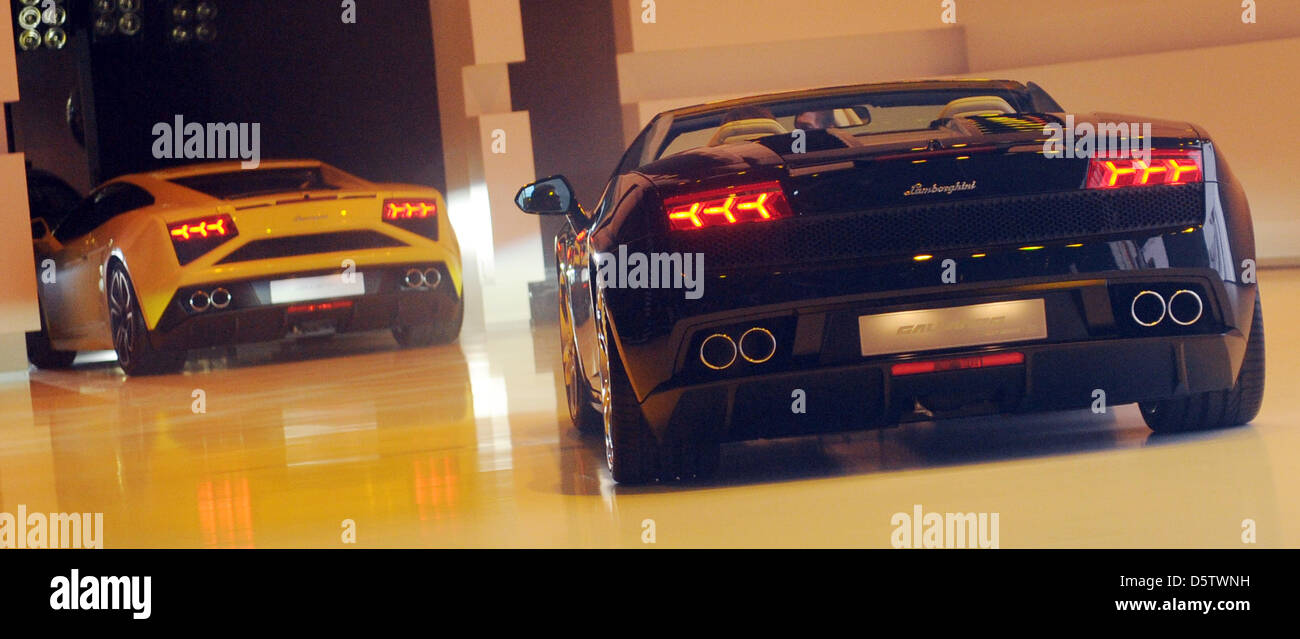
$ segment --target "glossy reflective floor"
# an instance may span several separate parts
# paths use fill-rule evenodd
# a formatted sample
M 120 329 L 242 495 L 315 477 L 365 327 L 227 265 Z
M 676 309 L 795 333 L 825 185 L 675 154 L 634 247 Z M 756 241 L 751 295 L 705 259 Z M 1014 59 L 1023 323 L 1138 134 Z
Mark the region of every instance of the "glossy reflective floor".
M 1259 546 L 1300 546 L 1300 325 L 1300 270 L 1272 270 L 1261 273 L 1268 330 L 1268 390 L 1263 413 L 1252 425 L 1216 433 L 1153 437 L 1131 405 L 1101 416 L 1085 412 L 969 419 L 836 436 L 727 445 L 719 478 L 711 482 L 624 488 L 609 481 L 600 441 L 576 436 L 564 410 L 555 326 L 502 328 L 464 335 L 456 346 L 398 352 L 387 333 L 244 348 L 195 356 L 181 376 L 128 379 L 112 363 L 85 363 L 68 372 L 33 372 L 30 382 L 0 384 L 0 512 L 103 512 L 105 547 L 341 547 L 344 520 L 354 521 L 358 547 L 642 547 L 644 520 L 653 519 L 656 546 L 753 547 L 889 547 L 894 512 L 998 512 L 1000 547 L 1241 547 L 1242 520 L 1255 520 Z

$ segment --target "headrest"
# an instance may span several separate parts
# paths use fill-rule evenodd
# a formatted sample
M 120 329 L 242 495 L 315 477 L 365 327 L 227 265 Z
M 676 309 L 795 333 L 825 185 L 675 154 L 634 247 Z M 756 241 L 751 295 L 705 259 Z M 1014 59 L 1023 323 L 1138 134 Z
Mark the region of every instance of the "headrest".
M 995 115 L 1015 113 L 1015 109 L 1003 98 L 996 96 L 971 96 L 954 100 L 945 105 L 939 114 L 938 119 L 975 115 Z
M 722 125 L 715 133 L 709 142 L 707 146 L 718 146 L 731 143 L 744 142 L 770 135 L 783 135 L 787 133 L 786 129 L 776 120 L 768 118 L 752 118 L 732 121 Z

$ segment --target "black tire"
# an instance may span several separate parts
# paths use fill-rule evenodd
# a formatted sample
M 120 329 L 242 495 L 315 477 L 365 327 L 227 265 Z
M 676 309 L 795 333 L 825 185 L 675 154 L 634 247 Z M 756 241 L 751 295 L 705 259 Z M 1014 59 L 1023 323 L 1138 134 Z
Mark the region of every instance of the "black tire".
M 402 326 L 394 327 L 392 331 L 393 337 L 401 348 L 418 348 L 430 346 L 434 343 L 434 336 L 436 328 L 434 324 L 420 324 L 422 325 Z
M 628 484 L 643 483 L 658 479 L 664 481 L 710 477 L 716 472 L 720 455 L 720 444 L 709 424 L 697 423 L 694 429 L 677 429 L 670 431 L 667 441 L 661 444 L 651 431 L 634 393 L 617 347 L 601 312 L 598 336 L 602 385 L 601 402 L 607 464 L 615 481 Z
M 50 342 L 43 308 L 39 308 L 41 327 L 39 331 L 26 333 L 26 340 L 28 359 L 30 363 L 40 369 L 51 370 L 70 368 L 76 356 L 76 351 L 62 351 L 54 350 Z
M 564 378 L 567 408 L 573 425 L 580 433 L 592 435 L 601 433 L 604 427 L 602 413 L 594 408 L 590 400 L 593 394 L 587 381 L 585 374 L 581 369 L 581 360 L 576 344 L 571 321 L 568 314 L 565 294 L 561 290 L 559 302 L 559 316 L 561 340 L 562 370 Z
M 1140 403 L 1141 413 L 1148 426 L 1157 433 L 1178 433 L 1223 428 L 1248 423 L 1256 417 L 1261 407 L 1265 384 L 1265 352 L 1264 325 L 1260 300 L 1257 292 L 1252 323 L 1245 356 L 1236 383 L 1229 390 L 1205 392 L 1161 401 Z
M 129 276 L 120 264 L 114 263 L 109 266 L 106 286 L 110 318 L 110 328 L 120 368 L 129 376 L 168 374 L 178 372 L 184 367 L 187 353 L 183 351 L 159 351 L 154 349 L 150 341 L 143 315 L 139 307 L 133 285 Z
M 394 338 L 402 348 L 416 348 L 425 347 L 437 344 L 449 344 L 458 338 L 463 322 L 464 305 L 463 298 L 455 299 L 452 311 L 446 319 L 427 324 L 393 327 L 392 332 Z
M 606 461 L 615 482 L 631 484 L 649 482 L 659 477 L 659 452 L 657 442 L 646 421 L 635 396 L 617 348 L 604 321 L 602 312 L 598 334 L 601 383 L 602 424 L 605 436 Z

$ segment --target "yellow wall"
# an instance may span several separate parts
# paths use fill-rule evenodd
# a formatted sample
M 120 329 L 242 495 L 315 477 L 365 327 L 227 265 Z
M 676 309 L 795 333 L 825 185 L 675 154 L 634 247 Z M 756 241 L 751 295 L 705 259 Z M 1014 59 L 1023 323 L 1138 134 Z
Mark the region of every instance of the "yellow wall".
M 1000 70 L 991 75 L 1037 80 L 1067 109 L 1081 111 L 1099 110 L 1189 121 L 1205 127 L 1228 158 L 1234 172 L 1246 188 L 1254 222 L 1258 255 L 1264 264 L 1293 262 L 1300 258 L 1300 210 L 1296 200 L 1296 176 L 1300 175 L 1300 157 L 1291 151 L 1300 147 L 1300 132 L 1291 121 L 1300 103 L 1300 83 L 1285 76 L 1300 67 L 1300 37 L 1208 48 Z M 1229 86 L 1205 81 L 1215 77 Z

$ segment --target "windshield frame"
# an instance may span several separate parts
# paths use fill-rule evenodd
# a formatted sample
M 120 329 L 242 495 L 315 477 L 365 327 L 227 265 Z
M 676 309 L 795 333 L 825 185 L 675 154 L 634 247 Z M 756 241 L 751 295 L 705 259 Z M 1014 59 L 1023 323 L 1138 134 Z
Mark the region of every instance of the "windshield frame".
M 830 95 L 812 94 L 780 94 L 763 101 L 745 101 L 743 105 L 767 108 L 780 117 L 793 113 L 846 107 L 855 104 L 866 104 L 884 97 L 943 95 L 942 104 L 964 97 L 991 95 L 1003 98 L 1019 113 L 1033 113 L 1035 101 L 1021 84 L 1000 83 L 996 84 L 948 85 L 931 87 L 913 86 L 895 86 L 888 88 L 867 88 L 854 92 L 841 92 Z M 733 102 L 721 102 L 711 108 L 693 108 L 684 113 L 669 111 L 656 116 L 637 139 L 644 139 L 637 168 L 668 157 L 664 152 L 676 138 L 686 133 L 719 126 L 726 113 L 739 106 Z M 903 130 L 891 129 L 883 131 L 856 133 L 855 138 L 880 134 L 897 133 Z M 672 154 L 677 155 L 700 147 L 692 147 Z

